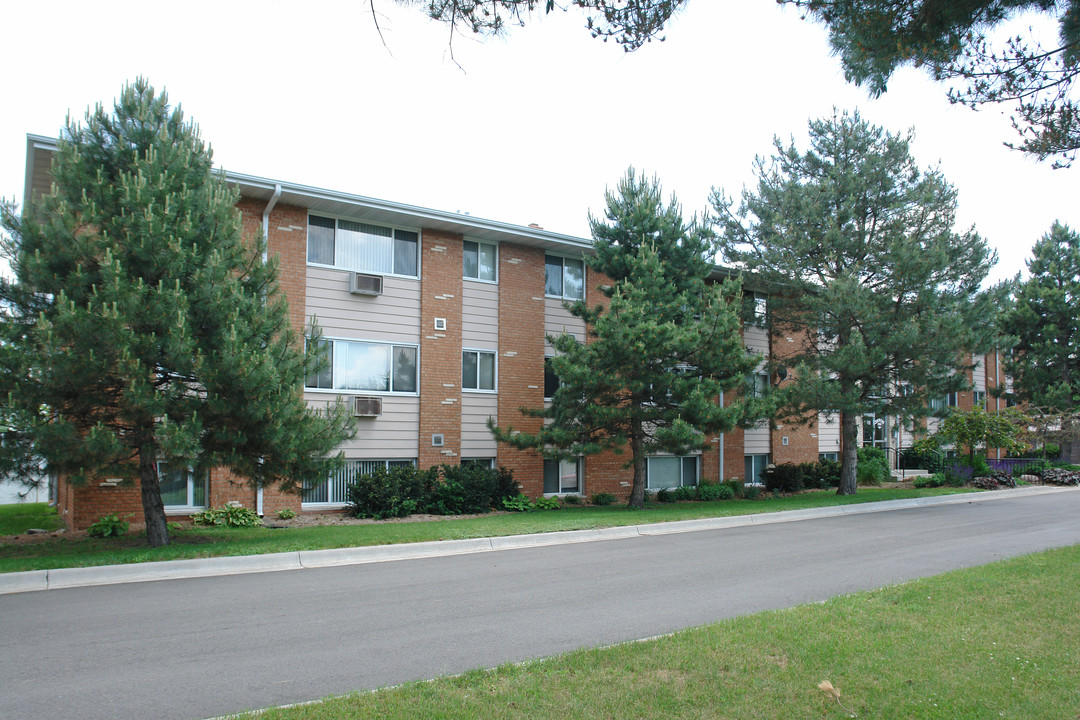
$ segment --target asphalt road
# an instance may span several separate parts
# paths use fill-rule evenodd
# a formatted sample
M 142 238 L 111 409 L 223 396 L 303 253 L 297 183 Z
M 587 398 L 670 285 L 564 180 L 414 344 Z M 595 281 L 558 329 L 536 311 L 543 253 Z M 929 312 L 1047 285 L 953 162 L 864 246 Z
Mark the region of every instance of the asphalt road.
M 80 588 L 0 596 L 0 718 L 203 718 L 310 699 L 649 636 L 767 609 L 785 607 L 1080 541 L 1080 493 L 1076 492 L 939 506 L 721 530 L 459 556 L 307 570 Z

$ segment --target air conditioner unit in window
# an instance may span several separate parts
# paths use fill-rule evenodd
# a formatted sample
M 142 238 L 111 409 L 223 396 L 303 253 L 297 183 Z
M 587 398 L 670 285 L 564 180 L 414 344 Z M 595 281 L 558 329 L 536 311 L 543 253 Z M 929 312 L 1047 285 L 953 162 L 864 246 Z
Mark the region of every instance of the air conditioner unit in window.
M 371 275 L 360 273 L 352 273 L 350 277 L 350 293 L 356 295 L 363 295 L 374 296 L 381 295 L 383 290 L 383 276 Z
M 357 396 L 353 398 L 353 415 L 357 417 L 377 417 L 381 415 L 382 409 L 382 398 L 378 397 L 371 397 Z

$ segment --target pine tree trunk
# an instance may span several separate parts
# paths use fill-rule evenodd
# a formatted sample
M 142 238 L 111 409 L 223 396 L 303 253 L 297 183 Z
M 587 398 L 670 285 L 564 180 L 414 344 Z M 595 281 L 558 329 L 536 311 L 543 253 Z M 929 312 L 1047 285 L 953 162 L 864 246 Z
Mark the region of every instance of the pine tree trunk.
M 841 413 L 842 453 L 840 480 L 837 495 L 851 495 L 856 493 L 857 487 L 857 443 L 858 439 L 857 432 L 857 416 L 851 413 Z
M 635 418 L 631 422 L 631 444 L 633 463 L 633 480 L 631 493 L 628 506 L 635 509 L 643 509 L 644 499 L 645 465 L 646 461 L 642 439 L 642 430 L 640 421 Z
M 155 448 L 151 445 L 142 445 L 139 450 L 139 463 L 141 495 L 148 544 L 152 547 L 167 545 L 169 541 L 166 517 L 160 491 Z

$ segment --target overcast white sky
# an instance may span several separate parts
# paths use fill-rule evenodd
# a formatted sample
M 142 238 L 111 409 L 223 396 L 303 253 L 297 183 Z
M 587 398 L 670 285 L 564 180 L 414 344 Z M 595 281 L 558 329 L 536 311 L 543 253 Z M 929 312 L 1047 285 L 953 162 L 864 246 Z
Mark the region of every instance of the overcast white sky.
M 830 56 L 824 30 L 767 0 L 732 2 L 693 0 L 668 28 L 667 39 L 632 54 L 590 38 L 578 12 L 556 13 L 495 40 L 456 36 L 450 59 L 448 29 L 388 0 L 375 0 L 388 50 L 378 38 L 367 2 L 191 1 L 165 4 L 100 0 L 94 3 L 12 3 L 4 12 L 7 73 L 4 111 L 0 115 L 0 195 L 22 201 L 26 132 L 57 136 L 68 111 L 78 118 L 95 102 L 112 103 L 125 81 L 143 74 L 197 121 L 215 152 L 215 162 L 229 170 L 520 224 L 538 223 L 548 230 L 588 237 L 587 212 L 602 212 L 604 188 L 615 183 L 629 165 L 658 176 L 689 212 L 704 209 L 712 186 L 734 195 L 752 181 L 752 158 L 771 152 L 774 134 L 805 148 L 807 119 L 858 108 L 864 117 L 897 133 L 915 128 L 914 156 L 922 167 L 937 165 L 958 189 L 960 229 L 974 226 L 1002 256 L 995 277 L 1007 277 L 1022 269 L 1031 245 L 1058 219 L 1080 229 L 1080 167 L 1056 171 L 1001 145 L 1013 137 L 1006 109 L 976 111 L 948 105 L 943 88 L 915 70 L 896 75 L 887 94 L 876 101 L 844 82 L 838 60 Z

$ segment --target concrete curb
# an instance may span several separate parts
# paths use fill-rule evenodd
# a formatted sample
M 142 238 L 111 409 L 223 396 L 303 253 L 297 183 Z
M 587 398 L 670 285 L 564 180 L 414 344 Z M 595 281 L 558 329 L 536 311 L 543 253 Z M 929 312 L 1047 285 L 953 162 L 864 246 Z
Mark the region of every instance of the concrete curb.
M 295 552 L 260 555 L 194 559 L 79 568 L 65 568 L 0 574 L 0 595 L 5 594 L 113 584 L 319 568 L 540 547 L 751 526 L 942 505 L 983 502 L 1075 490 L 1068 487 L 1027 486 L 1010 490 L 884 501 L 809 509 L 639 525 L 511 536 Z

